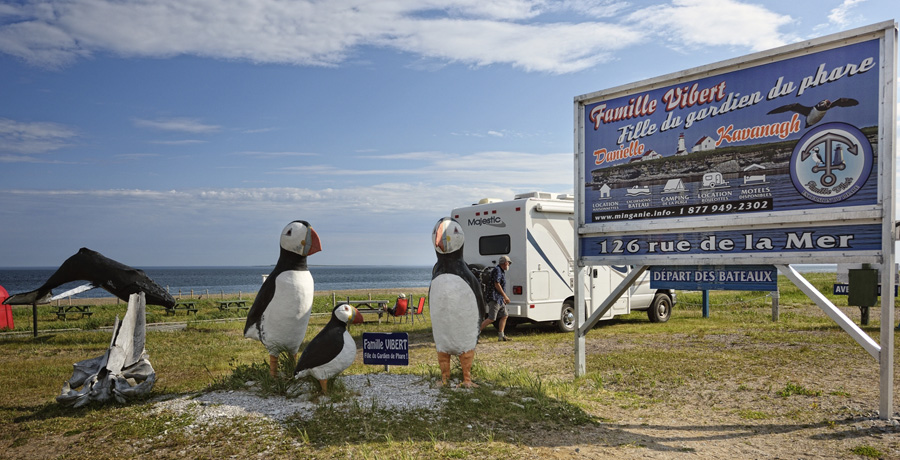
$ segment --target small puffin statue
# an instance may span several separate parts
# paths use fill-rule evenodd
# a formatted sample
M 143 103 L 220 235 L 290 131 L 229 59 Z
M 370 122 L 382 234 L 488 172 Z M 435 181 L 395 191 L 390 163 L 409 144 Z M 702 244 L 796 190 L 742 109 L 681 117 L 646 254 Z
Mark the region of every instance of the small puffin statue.
M 280 242 L 280 255 L 275 267 L 261 287 L 249 311 L 244 330 L 244 336 L 261 341 L 269 353 L 270 375 L 276 376 L 279 354 L 283 351 L 290 353 L 292 360 L 296 359 L 297 352 L 305 337 L 314 296 L 314 282 L 307 266 L 307 256 L 321 251 L 321 244 L 318 236 L 307 221 L 297 220 L 288 224 L 281 233 Z
M 319 381 L 323 393 L 327 393 L 327 384 L 329 379 L 344 371 L 354 362 L 356 355 L 356 343 L 346 328 L 359 313 L 356 309 L 348 304 L 341 304 L 334 308 L 330 320 L 325 326 L 309 343 L 301 355 L 295 370 L 295 378 L 300 379 L 310 375 Z
M 437 256 L 429 289 L 429 300 L 433 334 L 441 373 L 442 384 L 446 385 L 449 379 L 451 356 L 459 356 L 464 381 L 459 386 L 478 387 L 471 379 L 471 369 L 474 359 L 480 324 L 485 315 L 485 305 L 478 280 L 463 260 L 464 233 L 458 222 L 450 217 L 445 217 L 438 221 L 433 231 L 432 240 Z

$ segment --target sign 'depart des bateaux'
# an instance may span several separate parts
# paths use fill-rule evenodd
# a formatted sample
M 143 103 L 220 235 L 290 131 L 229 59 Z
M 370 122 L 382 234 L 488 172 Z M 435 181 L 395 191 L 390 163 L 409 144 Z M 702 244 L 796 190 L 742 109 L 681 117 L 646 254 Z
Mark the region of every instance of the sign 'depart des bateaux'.
M 581 257 L 604 263 L 679 263 L 671 258 L 708 256 L 707 263 L 739 257 L 771 264 L 793 252 L 793 261 L 857 256 L 857 261 L 874 260 L 882 250 L 883 195 L 890 190 L 892 180 L 879 181 L 879 166 L 894 165 L 879 155 L 879 140 L 890 134 L 879 124 L 890 122 L 893 109 L 884 105 L 885 65 L 895 62 L 882 56 L 885 30 L 874 28 L 822 38 L 809 45 L 794 45 L 575 98 L 579 181 L 576 185 Z
M 745 265 L 743 266 L 655 266 L 650 268 L 650 285 L 652 289 L 705 290 L 736 290 L 759 291 L 777 291 L 777 273 L 775 267 L 771 265 Z

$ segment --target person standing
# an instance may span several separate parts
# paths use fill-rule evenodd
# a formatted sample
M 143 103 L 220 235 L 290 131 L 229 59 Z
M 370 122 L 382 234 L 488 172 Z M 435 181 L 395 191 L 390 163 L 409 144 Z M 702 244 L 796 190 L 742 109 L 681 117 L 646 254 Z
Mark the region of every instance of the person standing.
M 492 270 L 491 281 L 493 288 L 489 299 L 485 299 L 488 305 L 488 309 L 487 318 L 481 323 L 479 334 L 487 326 L 498 320 L 498 341 L 508 341 L 512 340 L 505 335 L 505 328 L 508 316 L 506 305 L 511 301 L 505 292 L 506 284 L 505 272 L 509 269 L 511 262 L 510 258 L 503 254 L 499 259 L 497 266 Z

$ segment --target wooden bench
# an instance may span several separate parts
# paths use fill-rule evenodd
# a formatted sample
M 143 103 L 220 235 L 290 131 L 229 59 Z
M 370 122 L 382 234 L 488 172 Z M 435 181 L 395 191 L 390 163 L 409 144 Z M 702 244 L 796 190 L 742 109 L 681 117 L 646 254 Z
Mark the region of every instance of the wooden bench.
M 59 320 L 60 319 L 67 320 L 67 315 L 72 314 L 80 314 L 82 319 L 84 316 L 90 317 L 93 313 L 88 305 L 69 305 L 65 306 L 59 306 L 56 313 Z
M 363 316 L 364 321 L 367 314 L 374 314 L 378 316 L 379 324 L 381 321 L 382 317 L 389 302 L 388 300 L 349 300 L 339 303 L 347 303 L 355 307 Z
M 249 309 L 249 306 L 247 306 L 247 301 L 243 300 L 228 300 L 224 301 L 219 301 L 218 308 L 223 311 L 226 311 L 232 308 L 241 309 Z
M 166 308 L 166 314 L 175 314 L 179 310 L 184 310 L 188 314 L 192 313 L 196 314 L 198 310 L 196 302 L 192 301 L 178 301 L 174 306 L 170 308 Z

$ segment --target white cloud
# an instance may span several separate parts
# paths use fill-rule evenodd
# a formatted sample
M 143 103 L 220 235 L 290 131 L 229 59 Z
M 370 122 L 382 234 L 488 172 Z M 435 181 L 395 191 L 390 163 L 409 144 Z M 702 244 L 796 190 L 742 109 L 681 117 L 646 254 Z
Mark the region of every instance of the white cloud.
M 168 141 L 160 140 L 150 141 L 151 144 L 166 145 L 190 145 L 206 143 L 207 141 L 202 140 L 190 139 L 186 139 L 182 140 L 172 140 Z
M 851 14 L 851 10 L 857 5 L 862 3 L 866 0 L 844 0 L 839 6 L 831 10 L 828 16 L 829 21 L 834 24 L 843 27 L 845 27 L 857 19 Z
M 675 47 L 686 46 L 690 47 L 715 45 L 742 46 L 757 51 L 768 49 L 786 44 L 786 39 L 779 31 L 780 27 L 789 23 L 793 20 L 788 16 L 777 14 L 761 6 L 733 0 L 673 0 L 669 6 L 657 5 L 646 7 L 629 15 L 629 20 L 636 24 L 652 24 L 659 36 Z
M 10 119 L 0 118 L 0 152 L 4 152 L 28 155 L 46 153 L 68 146 L 71 140 L 77 135 L 75 130 L 60 124 L 48 122 L 22 122 Z
M 452 185 L 435 186 L 423 183 L 387 183 L 372 186 L 352 186 L 314 190 L 302 188 L 253 188 L 197 189 L 160 191 L 135 189 L 55 190 L 0 190 L 0 201 L 17 202 L 32 200 L 34 206 L 47 206 L 54 202 L 65 201 L 66 207 L 90 209 L 100 208 L 109 213 L 127 212 L 142 213 L 149 209 L 191 209 L 198 212 L 229 216 L 239 213 L 250 215 L 273 213 L 277 211 L 294 212 L 301 210 L 305 214 L 317 216 L 322 220 L 338 219 L 347 214 L 363 222 L 368 217 L 385 214 L 418 213 L 444 213 L 455 207 L 466 205 L 486 196 L 512 196 L 514 191 L 506 185 L 475 187 Z
M 214 125 L 205 124 L 196 119 L 184 118 L 163 118 L 155 120 L 135 119 L 134 124 L 139 127 L 149 128 L 166 131 L 185 132 L 195 134 L 211 133 L 220 131 L 222 127 Z
M 503 64 L 525 70 L 559 74 L 579 71 L 609 60 L 613 53 L 648 39 L 647 22 L 663 37 L 679 37 L 691 45 L 722 44 L 764 49 L 784 42 L 777 29 L 790 20 L 761 7 L 732 0 L 681 0 L 649 6 L 616 24 L 629 3 L 612 0 L 504 0 L 487 2 L 479 0 L 403 0 L 372 2 L 359 0 L 301 1 L 259 0 L 251 4 L 238 0 L 167 0 L 124 2 L 109 0 L 36 0 L 17 6 L 5 6 L 7 21 L 0 28 L 0 51 L 39 65 L 59 68 L 85 56 L 107 53 L 128 57 L 191 55 L 256 62 L 317 66 L 335 66 L 354 56 L 362 45 L 396 49 L 413 54 L 418 62 L 453 62 L 476 66 Z M 703 18 L 703 26 L 697 26 L 697 18 Z M 576 20 L 559 21 L 568 16 Z
M 277 171 L 283 174 L 299 174 L 310 176 L 394 178 L 398 180 L 421 181 L 433 184 L 468 184 L 476 187 L 482 184 L 505 184 L 505 187 L 512 187 L 516 184 L 527 184 L 531 187 L 566 187 L 570 188 L 574 172 L 573 155 L 569 153 L 539 154 L 517 152 L 491 151 L 465 155 L 452 154 L 440 152 L 415 152 L 400 154 L 371 156 L 366 158 L 398 162 L 399 167 L 390 168 L 388 163 L 379 169 L 357 167 L 346 169 L 330 165 L 311 165 L 283 167 Z
M 241 152 L 236 152 L 235 155 L 240 155 L 259 158 L 276 158 L 305 156 L 320 156 L 316 153 L 284 151 L 278 152 L 250 151 L 245 151 Z
M 22 265 L 55 265 L 81 247 L 89 247 L 115 258 L 117 253 L 127 255 L 127 259 L 119 259 L 138 266 L 167 265 L 248 265 L 273 263 L 277 257 L 277 234 L 286 223 L 296 219 L 306 219 L 316 228 L 323 240 L 324 252 L 316 257 L 316 263 L 385 264 L 389 253 L 406 254 L 389 260 L 394 264 L 433 264 L 434 252 L 427 239 L 435 220 L 449 214 L 453 208 L 467 206 L 485 197 L 512 198 L 514 190 L 504 185 L 476 187 L 453 185 L 440 186 L 387 182 L 375 186 L 348 186 L 322 189 L 276 188 L 193 189 L 160 191 L 133 189 L 57 190 L 0 190 L 0 217 L 5 223 L 4 231 L 0 233 L 0 260 L 20 260 Z M 23 253 L 22 248 L 33 247 L 39 243 L 44 250 L 39 254 Z M 47 225 L 48 220 L 63 224 L 66 230 L 60 234 L 59 225 Z M 367 245 L 378 246 L 371 251 L 356 252 Z M 345 247 L 348 238 L 356 238 L 358 243 Z
M 156 157 L 160 156 L 159 154 L 147 153 L 130 153 L 128 154 L 120 154 L 114 155 L 115 158 L 127 160 L 139 160 L 139 159 Z

